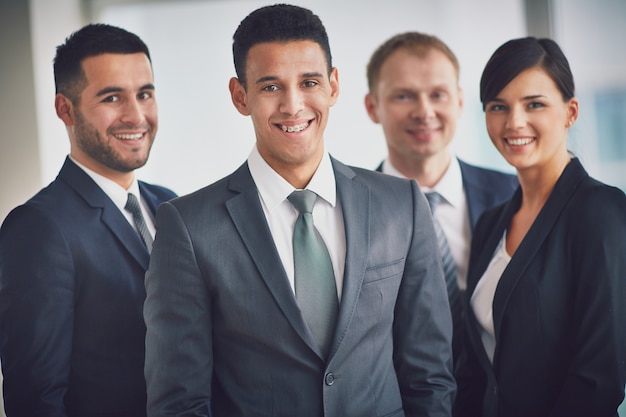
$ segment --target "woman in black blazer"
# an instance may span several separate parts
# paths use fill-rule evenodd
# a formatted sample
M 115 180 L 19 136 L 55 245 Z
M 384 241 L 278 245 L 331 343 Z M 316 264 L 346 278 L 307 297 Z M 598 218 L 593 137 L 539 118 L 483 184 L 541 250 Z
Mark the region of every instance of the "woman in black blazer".
M 517 171 L 520 186 L 510 201 L 487 212 L 480 219 L 474 232 L 468 277 L 467 302 L 468 321 L 467 326 L 468 350 L 461 360 L 455 416 L 524 417 L 562 416 L 613 417 L 623 399 L 626 374 L 626 197 L 623 192 L 590 178 L 579 161 L 568 152 L 566 145 L 567 132 L 578 117 L 578 101 L 574 96 L 574 82 L 567 60 L 556 43 L 548 39 L 524 38 L 506 42 L 491 57 L 482 75 L 480 90 L 489 135 L 496 148 Z

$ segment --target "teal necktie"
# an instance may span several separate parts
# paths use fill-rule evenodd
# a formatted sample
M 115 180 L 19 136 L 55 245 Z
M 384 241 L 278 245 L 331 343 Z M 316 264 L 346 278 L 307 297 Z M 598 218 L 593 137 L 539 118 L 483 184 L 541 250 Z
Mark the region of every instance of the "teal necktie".
M 296 190 L 287 198 L 300 213 L 296 221 L 293 234 L 294 274 L 296 300 L 311 331 L 324 353 L 328 355 L 336 322 L 338 307 L 338 299 L 334 274 L 330 256 L 321 236 L 314 226 L 313 222 L 312 211 L 317 196 L 314 192 L 307 190 Z

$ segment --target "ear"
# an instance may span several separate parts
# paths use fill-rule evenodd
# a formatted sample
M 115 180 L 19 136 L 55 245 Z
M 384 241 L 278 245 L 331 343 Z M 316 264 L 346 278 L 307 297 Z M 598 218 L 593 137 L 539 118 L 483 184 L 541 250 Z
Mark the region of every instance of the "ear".
M 232 77 L 229 82 L 229 88 L 231 96 L 231 100 L 236 108 L 241 114 L 245 116 L 251 115 L 246 102 L 246 92 L 244 87 L 241 83 L 236 77 Z
M 55 108 L 57 116 L 62 120 L 65 125 L 69 127 L 74 125 L 73 104 L 71 100 L 67 97 L 61 93 L 57 93 L 55 97 Z
M 463 110 L 464 104 L 464 92 L 462 88 L 460 87 L 458 87 L 458 91 L 459 105 L 460 110 Z
M 578 117 L 579 111 L 579 103 L 576 97 L 573 97 L 568 101 L 567 106 L 567 114 L 566 127 L 570 127 L 574 124 Z
M 332 106 L 336 103 L 339 96 L 340 89 L 339 86 L 338 71 L 336 67 L 333 67 L 331 70 L 329 79 L 331 91 L 330 93 L 331 101 L 330 105 Z
M 364 102 L 365 102 L 365 106 L 368 114 L 371 120 L 375 123 L 380 123 L 380 121 L 378 117 L 376 109 L 377 109 L 376 100 L 372 93 L 367 93 L 369 94 L 366 94 Z

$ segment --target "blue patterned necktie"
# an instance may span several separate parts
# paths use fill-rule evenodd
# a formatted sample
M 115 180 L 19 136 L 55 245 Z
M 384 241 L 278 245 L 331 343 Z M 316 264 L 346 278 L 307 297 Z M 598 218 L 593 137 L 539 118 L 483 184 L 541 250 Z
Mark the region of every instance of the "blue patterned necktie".
M 138 232 L 148 251 L 150 253 L 152 249 L 153 238 L 149 231 L 142 214 L 138 199 L 131 193 L 128 193 L 128 197 L 125 209 L 131 213 L 136 227 Z
M 453 324 L 453 357 L 457 360 L 460 354 L 463 329 L 463 310 L 462 299 L 457 279 L 456 266 L 452 257 L 450 248 L 447 240 L 439 222 L 435 216 L 436 209 L 442 203 L 442 198 L 440 194 L 436 192 L 427 192 L 425 195 L 429 203 L 433 216 L 433 223 L 442 260 L 443 269 L 446 283 Z
M 321 236 L 313 224 L 312 209 L 318 195 L 308 190 L 297 190 L 288 196 L 289 200 L 299 213 L 294 229 L 293 240 L 295 293 L 297 302 L 310 329 L 325 355 L 328 355 L 335 326 L 338 308 L 338 299 L 334 274 L 330 256 Z

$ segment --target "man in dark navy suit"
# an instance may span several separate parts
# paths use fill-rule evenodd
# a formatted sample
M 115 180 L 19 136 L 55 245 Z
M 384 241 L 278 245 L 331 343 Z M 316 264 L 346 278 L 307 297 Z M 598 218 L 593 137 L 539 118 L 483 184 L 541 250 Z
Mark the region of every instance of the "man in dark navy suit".
M 416 32 L 409 32 L 396 35 L 385 42 L 373 53 L 367 68 L 369 91 L 365 98 L 365 105 L 371 120 L 382 125 L 388 148 L 388 157 L 376 170 L 395 176 L 415 179 L 425 193 L 436 192 L 440 197 L 440 201 L 433 214 L 445 235 L 456 271 L 457 285 L 462 298 L 465 289 L 472 229 L 483 211 L 510 198 L 517 185 L 517 177 L 511 175 L 470 165 L 454 157 L 449 146 L 455 134 L 457 122 L 463 107 L 463 93 L 459 85 L 459 63 L 453 52 L 438 37 Z M 463 320 L 462 310 L 454 325 L 453 356 L 457 359 L 462 348 L 461 327 Z
M 73 34 L 58 48 L 54 63 L 56 91 L 55 104 L 56 113 L 66 126 L 70 141 L 70 152 L 58 176 L 52 183 L 7 216 L 0 230 L 0 351 L 4 381 L 4 400 L 6 412 L 10 417 L 59 416 L 139 417 L 146 415 L 146 389 L 143 375 L 145 327 L 142 312 L 145 295 L 144 282 L 154 230 L 154 215 L 159 204 L 176 196 L 171 190 L 136 180 L 134 170 L 145 164 L 157 131 L 157 114 L 152 67 L 148 48 L 136 35 L 110 25 L 88 25 Z

